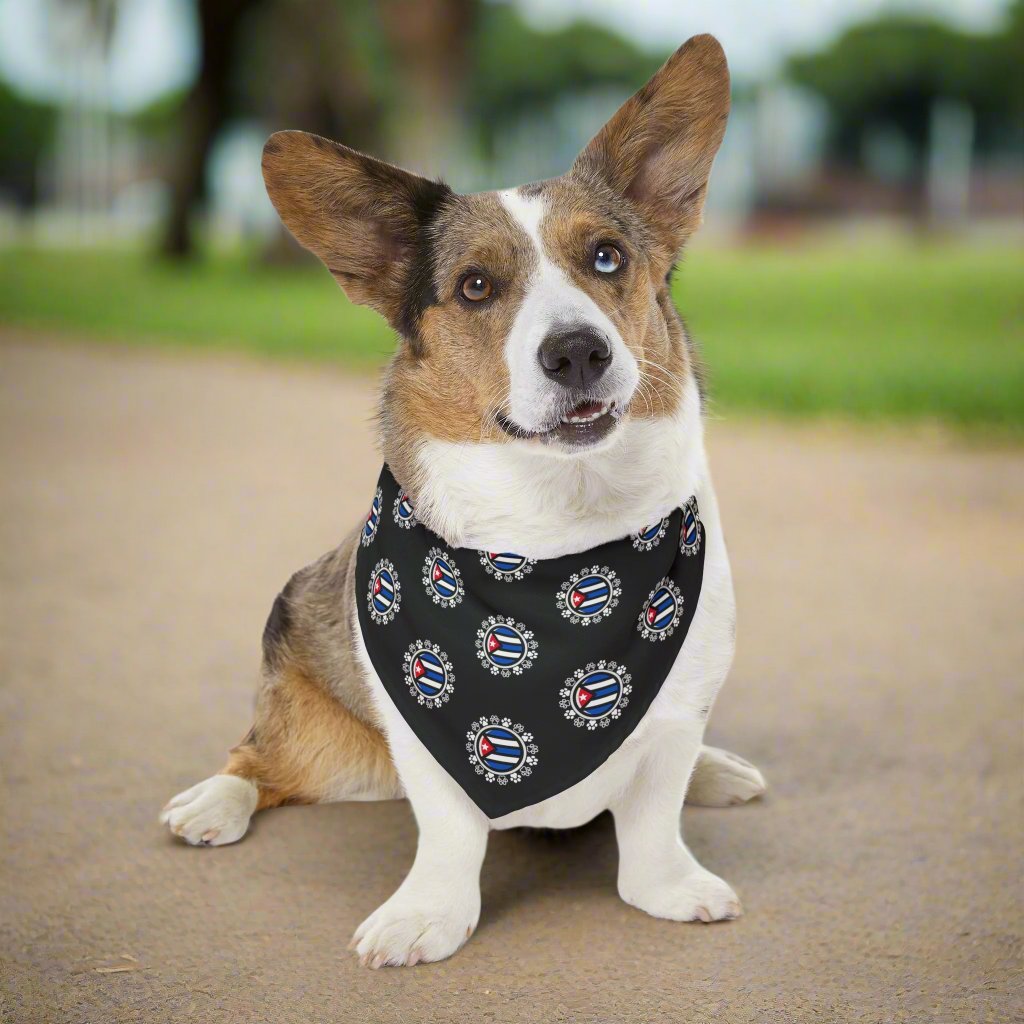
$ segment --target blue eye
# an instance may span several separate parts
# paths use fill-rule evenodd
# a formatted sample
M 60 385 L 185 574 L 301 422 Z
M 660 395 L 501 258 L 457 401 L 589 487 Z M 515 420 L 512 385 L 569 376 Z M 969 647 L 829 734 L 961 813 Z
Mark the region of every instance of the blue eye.
M 599 273 L 612 274 L 619 270 L 624 262 L 624 257 L 619 249 L 612 245 L 604 244 L 597 248 L 594 258 L 594 267 Z

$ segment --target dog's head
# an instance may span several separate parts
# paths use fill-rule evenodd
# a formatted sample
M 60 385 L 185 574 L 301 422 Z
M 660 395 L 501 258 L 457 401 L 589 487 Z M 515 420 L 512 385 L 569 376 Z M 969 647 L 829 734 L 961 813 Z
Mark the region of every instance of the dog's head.
M 388 446 L 414 446 L 425 438 L 533 446 L 546 452 L 579 456 L 613 443 L 625 420 L 671 415 L 691 366 L 683 329 L 670 300 L 668 278 L 683 246 L 700 221 L 711 166 L 724 132 L 729 106 L 729 78 L 723 50 L 712 36 L 691 38 L 604 126 L 563 177 L 507 191 L 467 195 L 302 131 L 276 133 L 266 144 L 262 165 L 268 192 L 286 227 L 323 261 L 350 298 L 377 309 L 403 337 L 386 380 L 382 410 Z

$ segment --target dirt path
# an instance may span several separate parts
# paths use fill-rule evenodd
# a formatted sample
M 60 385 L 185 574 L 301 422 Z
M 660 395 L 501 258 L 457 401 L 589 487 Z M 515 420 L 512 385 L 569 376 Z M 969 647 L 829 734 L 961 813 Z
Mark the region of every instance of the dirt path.
M 247 726 L 260 631 L 274 594 L 290 572 L 332 546 L 365 505 L 378 465 L 369 441 L 370 383 L 333 374 L 227 359 L 48 345 L 7 334 L 0 345 L 0 630 L 3 796 L 0 1019 L 6 1022 L 295 1022 L 928 1021 L 1021 1021 L 1022 704 L 1024 552 L 1024 455 L 808 427 L 713 424 L 710 445 L 739 590 L 739 660 L 711 722 L 710 739 L 753 759 L 769 776 L 770 798 L 746 809 L 687 811 L 687 837 L 703 861 L 740 890 L 747 916 L 713 928 L 652 920 L 616 899 L 614 842 L 608 820 L 564 838 L 496 834 L 484 870 L 484 909 L 477 937 L 447 964 L 376 973 L 359 969 L 345 947 L 355 925 L 397 886 L 413 856 L 415 829 L 405 803 L 286 808 L 260 816 L 250 837 L 235 847 L 199 850 L 177 844 L 155 822 L 164 799 L 214 770 Z

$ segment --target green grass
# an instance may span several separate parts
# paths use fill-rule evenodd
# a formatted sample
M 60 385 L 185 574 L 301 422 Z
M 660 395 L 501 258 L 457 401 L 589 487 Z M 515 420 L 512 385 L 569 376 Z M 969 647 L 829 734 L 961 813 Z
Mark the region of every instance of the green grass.
M 676 277 L 676 299 L 705 355 L 716 409 L 897 419 L 932 419 L 963 427 L 1024 431 L 1024 253 L 1008 248 L 893 245 L 865 247 L 705 249 L 692 252 Z M 355 368 L 371 368 L 386 359 L 395 342 L 389 330 L 373 313 L 348 303 L 326 273 L 316 268 L 276 269 L 259 266 L 239 255 L 213 257 L 186 269 L 163 265 L 131 252 L 0 250 L 0 322 L 133 342 L 163 342 L 202 348 L 237 348 L 268 355 L 335 360 Z
M 268 355 L 339 360 L 351 366 L 371 367 L 385 361 L 394 343 L 390 330 L 376 313 L 348 302 L 326 272 L 313 265 L 296 268 L 268 268 L 241 255 L 211 257 L 194 264 L 176 266 L 133 252 L 0 250 L 0 322 L 66 330 L 97 338 L 108 338 L 135 343 L 161 341 L 198 348 L 236 348 Z
M 955 425 L 1024 429 L 1024 255 L 1019 250 L 895 245 L 888 248 L 779 250 L 762 249 L 694 254 L 678 278 L 676 300 L 703 347 L 711 373 L 712 391 L 725 407 L 864 417 L 936 419 Z

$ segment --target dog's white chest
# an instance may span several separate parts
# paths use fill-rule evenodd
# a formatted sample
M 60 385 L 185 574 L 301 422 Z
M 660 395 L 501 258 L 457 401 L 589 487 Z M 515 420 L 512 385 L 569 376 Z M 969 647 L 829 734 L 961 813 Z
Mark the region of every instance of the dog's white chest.
M 554 796 L 491 821 L 491 827 L 502 829 L 522 826 L 564 828 L 579 826 L 605 810 L 619 793 L 643 771 L 644 762 L 655 749 L 674 743 L 674 734 L 702 732 L 704 720 L 727 671 L 733 653 L 734 605 L 730 569 L 722 536 L 717 501 L 700 452 L 700 501 L 707 545 L 701 593 L 686 640 L 661 689 L 635 730 L 600 766 L 581 781 Z M 448 794 L 455 800 L 458 786 L 424 746 L 401 715 L 374 670 L 360 636 L 359 655 L 373 692 L 404 788 L 409 789 L 406 774 L 432 778 L 438 800 Z

